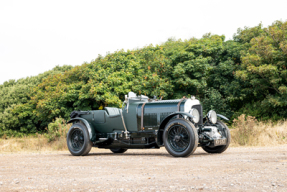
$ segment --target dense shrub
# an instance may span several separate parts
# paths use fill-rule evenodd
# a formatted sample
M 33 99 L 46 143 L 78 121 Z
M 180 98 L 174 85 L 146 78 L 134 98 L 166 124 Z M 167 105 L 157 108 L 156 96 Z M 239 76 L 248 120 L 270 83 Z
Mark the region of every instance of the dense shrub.
M 42 82 L 42 80 L 46 78 L 51 75 L 62 73 L 71 69 L 71 66 L 66 65 L 61 67 L 57 66 L 51 70 L 37 76 L 24 78 L 17 80 L 10 80 L 3 83 L 3 85 L 0 85 L 0 136 L 4 134 L 14 136 L 22 136 L 23 134 L 34 133 L 43 131 L 43 129 L 39 129 L 38 125 L 37 118 L 34 114 L 35 109 L 32 108 L 31 101 L 31 97 L 36 86 Z
M 77 109 L 86 110 L 102 109 L 106 106 L 120 107 L 124 99 L 124 95 L 131 91 L 152 97 L 155 95 L 164 99 L 173 99 L 194 95 L 202 101 L 204 112 L 213 109 L 233 120 L 242 114 L 251 115 L 261 120 L 272 120 L 276 121 L 287 117 L 287 68 L 287 22 L 277 21 L 265 29 L 262 25 L 251 28 L 239 29 L 233 40 L 225 41 L 225 36 L 206 34 L 201 39 L 192 38 L 184 41 L 171 39 L 160 45 L 152 45 L 136 50 L 119 51 L 105 56 L 99 56 L 94 61 L 72 68 L 71 66 L 57 67 L 52 70 L 40 75 L 16 81 L 11 80 L 0 86 L 0 134 L 28 133 L 45 132 L 45 128 L 58 117 L 68 120 L 70 112 Z
M 67 122 L 64 119 L 60 118 L 56 118 L 56 120 L 55 121 L 48 124 L 47 133 L 46 132 L 45 136 L 48 140 L 48 142 L 50 142 L 58 140 L 62 137 L 62 138 L 66 138 L 66 135 L 70 127 L 70 125 L 65 123 Z

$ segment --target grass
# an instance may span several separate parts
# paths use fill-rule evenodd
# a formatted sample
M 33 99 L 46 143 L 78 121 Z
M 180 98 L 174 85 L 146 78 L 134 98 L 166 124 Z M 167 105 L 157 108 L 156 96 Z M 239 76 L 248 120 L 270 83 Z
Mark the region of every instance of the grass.
M 275 123 L 269 122 L 258 122 L 254 117 L 248 116 L 244 115 L 239 116 L 238 119 L 234 120 L 233 125 L 230 130 L 231 132 L 231 147 L 248 146 L 274 146 L 283 144 L 287 144 L 287 120 Z M 64 120 L 60 118 L 49 124 L 46 134 L 37 134 L 34 136 L 26 136 L 21 138 L 13 137 L 7 138 L 4 135 L 0 140 L 0 153 L 10 152 L 43 151 L 67 151 L 66 136 L 67 132 L 71 125 L 66 123 Z
M 65 120 L 61 118 L 57 118 L 56 120 L 48 125 L 47 132 L 46 134 L 37 134 L 34 136 L 25 136 L 20 138 L 18 137 L 12 137 L 8 138 L 4 135 L 0 140 L 0 153 L 3 152 L 11 152 L 34 151 L 59 151 L 68 150 L 66 142 L 66 135 L 68 131 L 71 126 L 71 124 L 66 124 Z
M 231 136 L 232 140 L 231 142 L 231 146 L 272 146 L 284 144 L 287 144 L 287 120 L 285 120 L 274 123 L 270 121 L 268 122 L 261 122 L 257 121 L 254 117 L 243 115 L 234 120 L 233 125 L 231 129 Z
M 49 142 L 47 138 L 43 135 L 38 135 L 38 137 L 33 136 L 29 136 L 20 138 L 16 138 L 0 139 L 0 153 L 7 152 L 15 152 L 34 151 L 60 151 L 67 150 L 66 138 L 62 137 L 61 137 L 54 141 Z

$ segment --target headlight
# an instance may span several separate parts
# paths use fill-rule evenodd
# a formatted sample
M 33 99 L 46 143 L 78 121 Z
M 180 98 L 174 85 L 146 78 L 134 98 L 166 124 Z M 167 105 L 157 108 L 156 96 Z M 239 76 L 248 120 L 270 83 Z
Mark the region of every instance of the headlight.
M 200 119 L 200 115 L 198 110 L 194 108 L 192 108 L 189 113 L 194 117 L 193 119 L 194 123 L 198 123 Z
M 214 124 L 218 123 L 217 122 L 217 115 L 215 111 L 211 110 L 209 111 L 207 116 L 210 122 Z

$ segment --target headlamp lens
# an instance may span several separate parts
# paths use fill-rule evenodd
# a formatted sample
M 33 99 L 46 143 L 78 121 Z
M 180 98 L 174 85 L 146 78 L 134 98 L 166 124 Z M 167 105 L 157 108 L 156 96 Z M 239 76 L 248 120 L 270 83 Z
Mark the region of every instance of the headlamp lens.
M 215 111 L 211 110 L 210 110 L 207 116 L 210 122 L 214 124 L 218 123 L 217 122 L 217 115 Z
M 190 111 L 190 113 L 193 117 L 193 119 L 194 123 L 198 123 L 200 119 L 200 115 L 198 110 L 194 108 L 193 107 Z

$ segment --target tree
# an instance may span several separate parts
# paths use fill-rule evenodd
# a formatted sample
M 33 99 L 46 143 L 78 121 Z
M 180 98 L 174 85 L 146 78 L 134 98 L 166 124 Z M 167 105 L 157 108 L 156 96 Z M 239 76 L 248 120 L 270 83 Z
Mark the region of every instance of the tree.
M 243 34 L 238 35 L 241 36 L 253 36 L 252 38 L 248 38 L 247 42 L 250 39 L 248 51 L 242 56 L 242 70 L 236 71 L 236 76 L 242 80 L 250 83 L 249 90 L 253 92 L 254 98 L 252 102 L 255 103 L 254 106 L 261 106 L 255 110 L 254 114 L 265 119 L 271 118 L 276 119 L 284 117 L 285 119 L 287 115 L 286 109 L 287 105 L 287 72 L 286 68 L 287 64 L 287 22 L 277 21 L 267 28 L 263 28 L 258 27 L 250 29 L 246 29 Z M 257 109 L 261 111 L 261 113 L 257 113 Z M 254 34 L 254 31 L 260 31 L 258 32 Z

